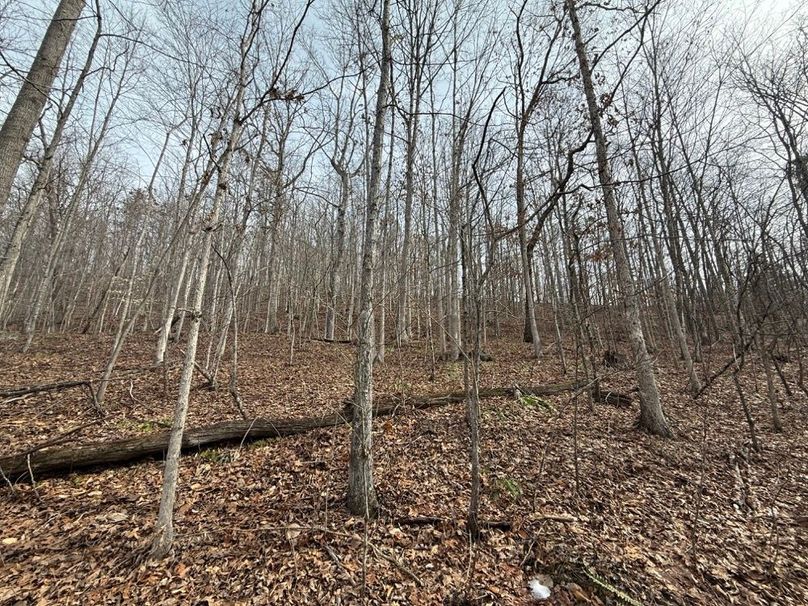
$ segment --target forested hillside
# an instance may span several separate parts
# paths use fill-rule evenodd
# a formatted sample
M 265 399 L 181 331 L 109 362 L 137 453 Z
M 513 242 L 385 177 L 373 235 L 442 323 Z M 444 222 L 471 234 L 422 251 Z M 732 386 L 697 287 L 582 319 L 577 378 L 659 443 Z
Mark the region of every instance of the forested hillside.
M 642 0 L 471 0 L 234 0 L 8 0 L 0 2 L 0 567 L 0 604 L 808 604 L 808 386 L 808 11 L 798 2 Z

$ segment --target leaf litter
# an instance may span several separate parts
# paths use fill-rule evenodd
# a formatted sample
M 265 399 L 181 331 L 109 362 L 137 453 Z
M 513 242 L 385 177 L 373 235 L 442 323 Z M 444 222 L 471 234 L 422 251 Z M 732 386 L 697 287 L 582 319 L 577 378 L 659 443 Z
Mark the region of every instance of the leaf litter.
M 632 429 L 637 411 L 597 404 L 592 413 L 584 396 L 575 404 L 567 393 L 543 398 L 550 406 L 531 406 L 510 397 L 482 401 L 483 520 L 508 523 L 507 529 L 488 528 L 481 542 L 471 547 L 464 526 L 469 480 L 465 412 L 462 403 L 423 411 L 407 410 L 374 423 L 374 460 L 382 516 L 367 524 L 348 515 L 343 504 L 347 477 L 349 428 L 320 429 L 303 435 L 187 454 L 183 459 L 175 517 L 176 545 L 166 562 L 144 560 L 159 501 L 162 463 L 155 461 L 3 487 L 0 497 L 0 604 L 531 604 L 529 581 L 539 578 L 555 582 L 546 604 L 620 604 L 620 593 L 643 604 L 808 604 L 808 558 L 806 554 L 808 451 L 805 396 L 781 397 L 785 433 L 772 432 L 764 397 L 750 398 L 763 449 L 753 453 L 731 382 L 721 380 L 696 404 L 683 393 L 684 373 L 663 365 L 658 375 L 666 409 L 676 429 L 676 439 L 664 441 Z M 251 415 L 298 418 L 334 412 L 351 396 L 353 348 L 304 340 L 291 361 L 285 338 L 250 334 L 241 340 L 240 390 Z M 169 360 L 168 369 L 139 370 L 110 386 L 103 419 L 69 437 L 71 444 L 147 434 L 170 420 L 179 368 Z M 109 338 L 75 335 L 43 338 L 27 356 L 15 353 L 13 340 L 1 342 L 0 388 L 100 376 Z M 38 394 L 0 407 L 0 448 L 4 454 L 25 450 L 96 418 L 85 391 L 74 389 Z M 376 368 L 376 393 L 424 395 L 462 389 L 462 364 L 439 363 L 431 382 L 429 349 L 415 345 L 389 350 L 385 364 Z M 488 342 L 495 361 L 483 365 L 483 388 L 557 382 L 565 378 L 556 360 L 531 361 L 523 344 L 504 339 Z M 188 426 L 238 417 L 225 388 L 212 393 L 197 375 Z M 134 337 L 118 365 L 123 369 L 148 368 L 152 342 Z M 633 373 L 622 369 L 607 378 L 609 388 L 630 393 Z M 750 395 L 760 388 L 760 378 L 751 369 L 742 377 Z M 706 408 L 707 441 L 701 441 Z

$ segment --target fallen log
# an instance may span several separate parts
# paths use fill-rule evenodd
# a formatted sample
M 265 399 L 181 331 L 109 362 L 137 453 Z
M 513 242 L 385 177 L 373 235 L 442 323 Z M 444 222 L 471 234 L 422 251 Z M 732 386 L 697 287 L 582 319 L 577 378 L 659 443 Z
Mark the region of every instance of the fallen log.
M 458 520 L 431 516 L 412 516 L 410 517 L 404 517 L 394 518 L 393 522 L 400 526 L 451 526 L 457 524 Z M 481 528 L 496 529 L 506 531 L 511 531 L 513 524 L 507 520 L 480 520 L 478 523 Z
M 78 387 L 84 387 L 91 384 L 92 380 L 73 380 L 54 383 L 30 385 L 8 389 L 0 390 L 0 397 L 17 397 L 22 395 L 39 393 L 49 391 L 55 391 Z
M 355 341 L 348 339 L 331 339 L 319 337 L 311 337 L 310 340 L 332 344 L 346 344 L 350 345 L 355 344 Z
M 30 449 L 23 453 L 0 458 L 0 470 L 11 481 L 31 481 L 30 473 L 36 478 L 46 477 L 93 467 L 125 464 L 149 457 L 162 456 L 167 448 L 170 434 L 168 430 L 140 437 L 94 443 L 59 449 Z M 298 419 L 279 419 L 257 418 L 250 420 L 227 421 L 185 430 L 182 447 L 185 451 L 219 445 L 296 435 L 320 428 L 336 427 L 348 423 L 351 417 L 342 411 L 317 417 Z M 374 409 L 374 416 L 386 416 L 397 412 L 402 406 L 417 409 L 425 409 L 462 401 L 466 398 L 463 391 L 448 394 L 421 397 L 391 396 L 380 398 L 378 404 Z M 557 384 L 518 388 L 520 392 L 535 395 L 551 395 L 573 390 L 580 386 L 576 383 Z M 514 396 L 515 388 L 480 389 L 480 397 Z
M 37 384 L 15 387 L 4 389 L 0 389 L 0 398 L 10 398 L 52 391 L 58 391 L 78 387 L 85 387 L 92 389 L 92 384 L 100 382 L 100 379 L 86 378 L 88 379 L 69 380 L 51 383 Z M 128 368 L 120 369 L 117 374 L 144 372 L 164 367 L 161 365 L 151 365 L 149 366 Z M 129 376 L 117 376 L 109 381 L 131 380 Z

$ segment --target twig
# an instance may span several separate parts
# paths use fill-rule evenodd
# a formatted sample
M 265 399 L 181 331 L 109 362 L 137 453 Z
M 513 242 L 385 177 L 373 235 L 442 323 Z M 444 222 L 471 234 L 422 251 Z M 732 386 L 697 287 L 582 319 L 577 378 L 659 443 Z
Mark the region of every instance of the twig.
M 12 493 L 16 493 L 16 488 L 6 475 L 3 470 L 1 466 L 0 469 L 0 475 L 5 481 L 8 485 L 12 492 Z
M 47 384 L 38 384 L 8 389 L 0 391 L 0 397 L 12 397 L 38 393 L 46 391 L 52 391 L 72 388 L 75 387 L 83 387 L 92 382 L 90 380 L 74 380 Z
M 72 380 L 43 384 L 35 384 L 0 390 L 0 397 L 14 397 L 21 396 L 49 391 L 55 391 L 77 387 L 83 387 L 98 381 L 95 379 L 81 379 L 79 380 Z M 143 372 L 156 369 L 161 367 L 161 365 L 152 365 L 150 366 L 119 369 L 118 374 Z M 129 380 L 129 377 L 117 377 L 108 381 L 114 381 Z M 8 401 L 3 402 L 8 404 Z
M 48 447 L 57 445 L 65 441 L 70 436 L 88 427 L 98 424 L 100 420 L 94 420 L 67 431 L 57 437 L 33 447 L 25 451 L 21 452 L 18 456 L 25 456 L 29 459 L 28 463 L 30 471 L 30 455 L 38 451 Z
M 133 392 L 133 382 L 130 378 L 130 382 L 128 392 L 129 396 L 133 403 L 138 403 L 139 401 L 134 397 Z
M 567 523 L 574 523 L 578 522 L 587 523 L 589 520 L 589 518 L 581 516 L 577 517 L 571 515 L 563 514 L 549 514 L 547 515 L 543 515 L 538 518 L 538 521 L 553 521 Z
M 329 339 L 317 337 L 312 337 L 308 340 L 323 342 L 331 344 L 354 344 L 354 341 L 347 339 Z
M 370 546 L 374 551 L 378 555 L 394 564 L 398 569 L 414 581 L 418 587 L 423 587 L 423 582 L 415 573 L 405 566 L 394 556 L 384 553 L 381 548 L 371 543 Z
M 393 520 L 396 524 L 404 526 L 447 525 L 453 524 L 454 520 L 444 518 L 429 516 L 415 516 L 398 518 Z M 483 528 L 496 529 L 507 531 L 511 530 L 513 525 L 509 520 L 490 520 L 488 521 L 480 521 L 479 526 Z
M 33 491 L 40 503 L 43 502 L 41 498 L 36 487 L 33 471 L 31 467 L 30 459 L 31 460 L 30 454 L 26 457 L 28 468 L 29 473 L 31 480 L 31 484 Z
M 341 561 L 339 557 L 334 551 L 327 543 L 322 546 L 335 564 L 340 570 L 348 579 L 352 585 L 356 585 L 356 580 L 353 576 L 345 567 Z
M 2 404 L 9 404 L 18 401 L 23 401 L 33 396 L 35 394 L 29 393 L 26 394 L 9 398 L 2 401 Z

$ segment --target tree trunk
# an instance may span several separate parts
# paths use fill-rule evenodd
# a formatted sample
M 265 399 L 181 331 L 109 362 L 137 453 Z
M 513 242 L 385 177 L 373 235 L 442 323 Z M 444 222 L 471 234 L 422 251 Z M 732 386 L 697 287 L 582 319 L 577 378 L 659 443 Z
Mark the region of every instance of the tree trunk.
M 350 176 L 345 168 L 339 171 L 340 181 L 340 201 L 336 213 L 336 228 L 334 248 L 334 252 L 328 278 L 328 303 L 326 314 L 324 336 L 325 340 L 335 340 L 336 309 L 339 293 L 338 284 L 338 276 L 344 255 L 345 243 L 345 233 L 346 211 L 350 196 Z
M 206 225 L 198 276 L 194 294 L 186 352 L 168 445 L 160 505 L 152 554 L 157 558 L 164 557 L 170 549 L 173 539 L 173 513 L 179 469 L 179 456 L 182 444 L 192 377 L 195 368 L 196 352 L 201 321 L 202 306 L 210 259 L 213 230 L 218 217 L 221 196 L 219 186 L 227 187 L 223 181 L 225 177 L 220 174 L 213 210 Z M 226 170 L 227 165 L 223 161 L 221 170 Z
M 186 351 L 167 449 L 160 504 L 152 546 L 152 558 L 163 558 L 169 551 L 173 541 L 173 514 L 179 471 L 179 460 L 187 415 L 191 382 L 196 364 L 196 354 L 201 323 L 203 302 L 210 264 L 214 233 L 218 226 L 221 207 L 228 192 L 230 166 L 234 152 L 239 144 L 243 127 L 241 112 L 245 90 L 246 54 L 257 32 L 258 22 L 253 21 L 251 30 L 241 42 L 242 59 L 233 104 L 233 114 L 229 135 L 217 163 L 213 162 L 217 170 L 217 181 L 211 212 L 205 219 L 201 256 L 197 281 L 194 293 Z M 208 183 L 205 174 L 198 192 L 200 197 Z
M 193 238 L 190 236 L 186 242 L 185 248 L 179 270 L 176 275 L 174 283 L 171 291 L 169 304 L 165 314 L 159 336 L 154 359 L 154 363 L 158 365 L 164 362 L 166 350 L 170 335 L 174 322 L 174 316 L 177 310 L 178 300 L 187 271 L 191 255 Z
M 470 496 L 467 523 L 468 532 L 474 542 L 480 537 L 479 514 L 481 491 L 480 448 L 480 391 L 479 387 L 480 375 L 480 341 L 481 327 L 480 314 L 481 308 L 479 284 L 475 269 L 475 261 L 472 256 L 473 247 L 470 222 L 466 222 L 461 232 L 462 295 L 464 339 L 467 348 L 472 346 L 473 350 L 464 354 L 463 358 L 464 368 L 464 385 L 466 396 L 466 415 L 469 432 L 469 457 L 471 476 Z
M 399 282 L 397 308 L 396 337 L 398 344 L 407 343 L 411 338 L 411 332 L 409 312 L 412 226 L 412 212 L 414 193 L 414 169 L 418 130 L 420 98 L 420 85 L 410 90 L 415 97 L 410 99 L 410 113 L 406 123 L 407 138 L 405 167 L 404 229 L 399 272 Z
M 355 384 L 347 502 L 349 510 L 354 514 L 368 518 L 377 516 L 378 506 L 373 477 L 372 439 L 373 375 L 374 322 L 373 315 L 373 280 L 378 222 L 384 127 L 388 96 L 390 73 L 390 53 L 389 26 L 390 0 L 383 0 L 382 13 L 380 22 L 382 43 L 381 61 L 372 138 L 370 170 L 368 182 L 364 242 L 363 240 L 358 328 L 358 344 L 355 375 Z
M 43 110 L 62 59 L 84 6 L 84 0 L 62 0 L 56 10 L 31 67 L 14 102 L 0 130 L 0 212 L 8 201 L 15 177 L 27 145 Z
M 516 163 L 516 182 L 515 186 L 517 207 L 517 228 L 524 300 L 524 341 L 532 344 L 532 353 L 535 358 L 540 358 L 542 354 L 542 347 L 535 314 L 534 285 L 532 263 L 532 250 L 528 249 L 526 230 L 527 215 L 525 202 L 524 171 L 524 138 L 523 125 L 520 125 L 517 142 Z
M 601 126 L 601 120 L 585 45 L 582 35 L 574 0 L 566 0 L 572 26 L 575 46 L 590 120 L 595 141 L 599 181 L 602 188 L 612 249 L 614 255 L 618 282 L 624 301 L 625 308 L 624 319 L 633 352 L 640 393 L 640 426 L 653 434 L 668 437 L 672 435 L 662 409 L 651 358 L 648 352 L 642 330 L 639 300 L 632 277 L 625 245 L 623 226 L 617 208 L 607 149 L 607 142 Z
M 96 15 L 97 28 L 83 66 L 64 108 L 59 114 L 54 131 L 44 153 L 36 178 L 15 226 L 3 257 L 0 261 L 0 317 L 2 317 L 8 293 L 8 288 L 18 261 L 23 243 L 43 200 L 56 150 L 60 143 L 66 125 L 81 91 L 85 80 L 91 68 L 101 34 L 101 15 Z

